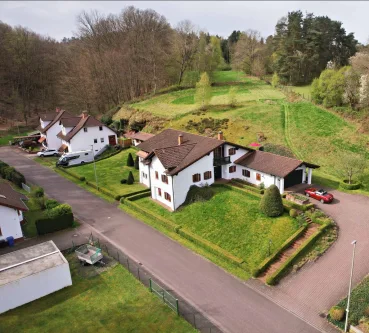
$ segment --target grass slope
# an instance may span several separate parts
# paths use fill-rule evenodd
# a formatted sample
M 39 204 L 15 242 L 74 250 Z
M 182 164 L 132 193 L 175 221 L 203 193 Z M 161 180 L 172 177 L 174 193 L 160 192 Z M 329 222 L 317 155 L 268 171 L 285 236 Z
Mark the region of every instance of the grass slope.
M 31 333 L 42 332 L 141 332 L 176 332 L 180 333 L 197 332 L 188 323 L 178 316 L 143 286 L 126 270 L 122 266 L 118 265 L 94 277 L 84 278 L 78 274 L 78 261 L 74 260 L 74 254 L 69 256 L 73 285 L 37 300 L 0 315 L 0 332 L 27 332 Z
M 272 251 L 277 248 L 298 229 L 297 221 L 286 214 L 277 218 L 270 218 L 260 213 L 259 208 L 259 203 L 260 199 L 250 194 L 243 194 L 223 188 L 214 188 L 215 194 L 209 201 L 203 202 L 198 202 L 184 207 L 176 212 L 172 213 L 154 202 L 149 198 L 144 198 L 137 201 L 141 206 L 150 210 L 159 215 L 171 220 L 180 225 L 201 236 L 233 254 L 245 260 L 246 264 L 250 271 L 254 268 L 264 259 L 268 256 L 269 239 L 272 241 Z

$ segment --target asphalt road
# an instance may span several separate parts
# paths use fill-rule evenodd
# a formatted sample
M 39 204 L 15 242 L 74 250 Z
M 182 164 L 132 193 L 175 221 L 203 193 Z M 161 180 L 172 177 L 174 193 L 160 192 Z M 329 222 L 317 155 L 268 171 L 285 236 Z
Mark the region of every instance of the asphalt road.
M 319 331 L 301 319 L 233 276 L 224 271 L 217 266 L 165 236 L 151 227 L 119 210 L 116 206 L 105 201 L 88 192 L 49 169 L 35 162 L 22 152 L 8 147 L 1 147 L 0 152 L 0 159 L 13 166 L 23 173 L 29 181 L 43 187 L 48 195 L 60 201 L 70 204 L 78 217 L 84 222 L 89 224 L 109 239 L 110 242 L 136 260 L 142 263 L 148 271 L 158 278 L 194 306 L 225 332 L 270 333 L 314 333 Z

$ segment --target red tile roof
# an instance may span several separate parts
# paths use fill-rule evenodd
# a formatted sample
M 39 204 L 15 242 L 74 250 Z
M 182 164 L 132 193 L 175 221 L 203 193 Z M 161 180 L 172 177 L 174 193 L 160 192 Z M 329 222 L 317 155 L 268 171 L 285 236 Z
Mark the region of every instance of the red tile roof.
M 23 200 L 27 200 L 28 198 L 24 195 L 14 190 L 10 184 L 6 183 L 0 183 L 0 205 L 3 206 L 20 210 L 24 211 L 28 211 L 28 209 Z
M 67 118 L 72 117 L 74 116 L 66 111 L 62 110 L 55 114 L 54 119 L 44 128 L 40 130 L 42 132 L 40 133 L 45 133 L 50 128 L 61 119 L 63 118 Z
M 79 116 L 73 116 L 75 117 L 64 118 L 60 119 L 60 124 L 61 124 L 65 127 L 74 127 L 78 124 L 81 119 L 81 117 Z
M 308 167 L 315 168 L 319 168 L 319 166 L 296 159 L 291 158 L 267 152 L 261 151 L 251 151 L 242 156 L 233 163 L 247 167 L 251 169 L 255 170 L 279 177 L 283 178 L 285 177 L 297 168 L 303 164 L 307 165 Z

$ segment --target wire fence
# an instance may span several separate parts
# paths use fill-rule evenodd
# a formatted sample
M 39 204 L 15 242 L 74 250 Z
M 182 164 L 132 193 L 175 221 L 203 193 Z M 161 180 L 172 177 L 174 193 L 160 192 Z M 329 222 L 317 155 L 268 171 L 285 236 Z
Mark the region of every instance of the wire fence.
M 91 233 L 89 240 L 90 244 L 99 248 L 122 265 L 138 280 L 156 295 L 178 315 L 182 317 L 194 327 L 201 332 L 206 333 L 221 333 L 222 331 L 191 305 L 174 291 L 167 287 L 163 282 L 155 280 L 147 270 L 143 267 L 142 263 L 133 260 L 120 250 L 116 249 L 113 245 L 107 242 L 101 242 L 99 238 L 95 237 Z M 74 252 L 76 248 L 84 244 L 75 244 L 72 240 L 72 247 L 67 251 Z

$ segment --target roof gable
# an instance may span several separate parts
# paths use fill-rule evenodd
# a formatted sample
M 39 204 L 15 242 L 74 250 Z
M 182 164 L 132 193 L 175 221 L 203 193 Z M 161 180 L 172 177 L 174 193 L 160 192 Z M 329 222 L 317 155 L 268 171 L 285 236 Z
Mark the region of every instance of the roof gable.
M 69 118 L 74 116 L 66 111 L 62 110 L 57 113 L 52 121 L 44 128 L 40 131 L 43 133 L 47 132 L 54 124 L 58 123 L 59 120 L 63 118 Z
M 18 192 L 14 190 L 10 184 L 6 183 L 0 183 L 0 206 L 4 206 L 6 207 L 24 211 L 28 211 L 28 209 L 23 200 L 27 200 L 27 197 L 21 193 Z

